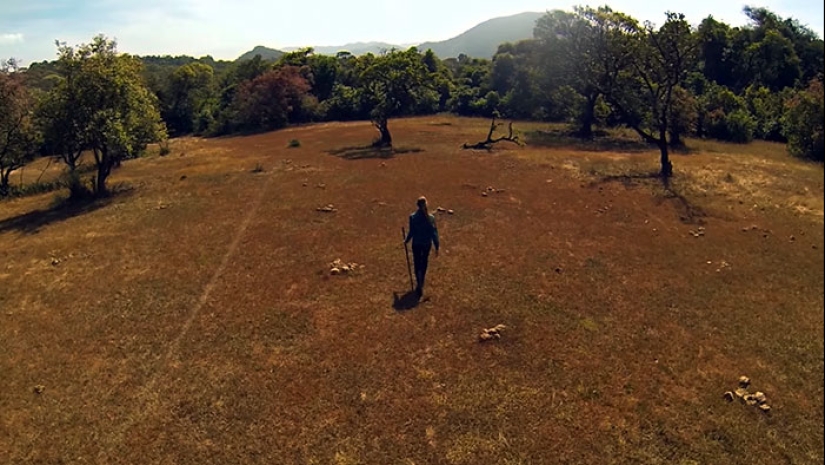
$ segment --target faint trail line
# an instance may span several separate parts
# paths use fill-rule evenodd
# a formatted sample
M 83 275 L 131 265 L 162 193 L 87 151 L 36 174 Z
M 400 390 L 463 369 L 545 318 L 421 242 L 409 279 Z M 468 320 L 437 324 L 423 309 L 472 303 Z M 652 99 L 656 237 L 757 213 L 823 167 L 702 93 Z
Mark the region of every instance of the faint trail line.
M 190 312 L 179 333 L 172 341 L 164 356 L 160 357 L 157 362 L 157 367 L 151 377 L 136 396 L 137 404 L 129 416 L 102 442 L 105 446 L 122 443 L 123 437 L 125 432 L 156 409 L 160 402 L 159 395 L 155 390 L 155 386 L 169 360 L 173 358 L 182 340 L 185 336 L 216 286 L 218 281 L 224 272 L 230 260 L 236 251 L 241 239 L 256 213 L 270 184 L 271 176 L 268 176 L 258 195 L 241 224 L 240 224 L 219 265 L 204 289 L 197 302 Z M 107 448 L 100 452 L 104 454 L 118 453 Z

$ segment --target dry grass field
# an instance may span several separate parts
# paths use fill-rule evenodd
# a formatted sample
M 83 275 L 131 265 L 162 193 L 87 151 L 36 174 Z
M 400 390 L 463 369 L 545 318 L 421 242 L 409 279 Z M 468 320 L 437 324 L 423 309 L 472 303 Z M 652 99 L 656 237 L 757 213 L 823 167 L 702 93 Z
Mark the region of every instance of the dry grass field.
M 528 134 L 526 147 L 499 144 L 492 152 L 459 149 L 484 138 L 489 121 L 441 116 L 390 121 L 399 154 L 360 149 L 376 135 L 369 122 L 320 124 L 247 137 L 172 140 L 172 154 L 128 161 L 110 178 L 118 193 L 106 201 L 75 207 L 54 207 L 61 191 L 0 202 L 0 463 L 329 464 L 819 464 L 823 463 L 823 166 L 790 159 L 782 145 L 759 142 L 745 146 L 688 140 L 689 152 L 674 155 L 675 178 L 669 190 L 647 174 L 657 169 L 657 151 L 632 144 L 581 144 L 560 140 L 548 132 Z M 421 195 L 456 214 L 437 213 L 443 251 L 431 263 L 424 300 L 414 307 L 403 295 L 410 288 L 400 231 Z M 771 413 L 722 397 L 735 388 L 741 374 L 768 397 Z M 365 265 L 350 275 L 330 276 L 328 264 L 336 259 Z M 506 324 L 500 340 L 478 343 L 481 329 Z M 24 182 L 35 182 L 45 164 L 41 159 L 22 173 Z M 516 123 L 516 129 L 545 131 L 547 125 Z M 57 177 L 60 167 L 51 166 L 43 179 Z M 337 212 L 315 210 L 332 202 Z

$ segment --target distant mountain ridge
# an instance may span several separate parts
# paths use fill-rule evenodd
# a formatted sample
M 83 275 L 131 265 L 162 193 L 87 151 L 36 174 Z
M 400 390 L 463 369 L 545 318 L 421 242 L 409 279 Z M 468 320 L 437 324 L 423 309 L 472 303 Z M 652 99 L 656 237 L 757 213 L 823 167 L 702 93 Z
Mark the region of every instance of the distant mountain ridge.
M 507 42 L 515 42 L 533 37 L 533 31 L 536 21 L 545 13 L 533 12 L 526 12 L 510 16 L 494 18 L 481 23 L 476 26 L 453 38 L 444 41 L 423 43 L 417 47 L 421 50 L 431 49 L 440 59 L 455 58 L 462 54 L 477 58 L 491 58 L 496 52 L 500 44 Z
M 373 41 L 371 42 L 360 42 L 350 43 L 339 46 L 313 46 L 314 52 L 318 54 L 327 55 L 335 55 L 343 51 L 351 53 L 353 55 L 363 55 L 369 53 L 378 54 L 385 50 L 409 48 L 410 44 L 406 46 Z M 285 52 L 299 50 L 306 47 L 289 47 L 284 49 Z
M 422 51 L 430 49 L 441 59 L 454 58 L 462 54 L 472 57 L 481 58 L 491 58 L 495 53 L 499 45 L 506 42 L 515 42 L 533 37 L 533 31 L 536 21 L 545 13 L 535 12 L 525 12 L 519 14 L 491 19 L 483 22 L 457 36 L 444 41 L 426 42 L 416 46 Z M 413 45 L 399 45 L 376 41 L 374 42 L 358 42 L 337 46 L 313 46 L 315 53 L 326 55 L 335 55 L 343 50 L 355 55 L 362 55 L 368 53 L 377 54 L 385 50 L 398 49 L 406 49 Z M 272 61 L 276 60 L 286 52 L 297 50 L 305 47 L 289 47 L 283 51 L 258 45 L 252 50 L 241 55 L 238 60 L 248 60 L 259 54 L 265 60 Z
M 256 55 L 260 55 L 263 60 L 268 61 L 275 61 L 285 54 L 285 52 L 280 50 L 274 49 L 259 45 L 255 47 L 250 51 L 245 53 L 238 58 L 237 61 L 241 61 L 253 59 Z

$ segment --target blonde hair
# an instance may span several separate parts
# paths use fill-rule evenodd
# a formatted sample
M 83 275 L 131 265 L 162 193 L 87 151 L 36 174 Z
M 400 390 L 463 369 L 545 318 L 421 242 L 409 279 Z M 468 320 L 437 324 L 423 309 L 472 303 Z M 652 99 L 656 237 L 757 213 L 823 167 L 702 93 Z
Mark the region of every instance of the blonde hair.
M 429 215 L 426 197 L 422 196 L 418 198 L 417 202 L 416 202 L 419 209 L 423 211 L 426 215 Z

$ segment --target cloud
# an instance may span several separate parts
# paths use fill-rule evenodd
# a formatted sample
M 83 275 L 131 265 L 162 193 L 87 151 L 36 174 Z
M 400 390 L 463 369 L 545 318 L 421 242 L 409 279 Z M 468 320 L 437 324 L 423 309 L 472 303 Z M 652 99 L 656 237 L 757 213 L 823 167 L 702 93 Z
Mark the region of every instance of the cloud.
M 17 43 L 21 43 L 24 41 L 23 34 L 19 33 L 5 33 L 0 35 L 0 45 L 4 45 Z

